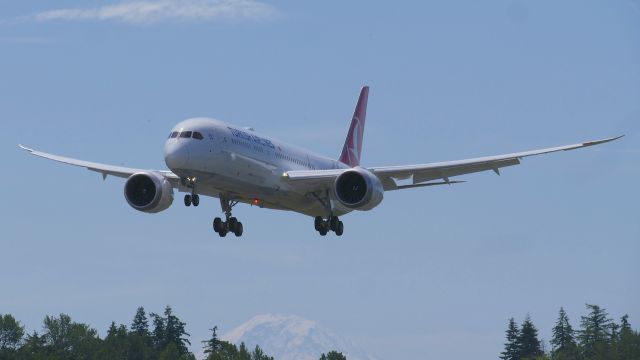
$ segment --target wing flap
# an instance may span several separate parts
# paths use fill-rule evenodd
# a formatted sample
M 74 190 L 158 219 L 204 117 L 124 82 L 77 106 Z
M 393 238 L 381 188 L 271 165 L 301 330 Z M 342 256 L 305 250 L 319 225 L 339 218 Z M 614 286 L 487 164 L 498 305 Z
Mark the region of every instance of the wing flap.
M 471 173 L 492 170 L 498 173 L 498 169 L 503 167 L 516 165 L 520 163 L 518 157 L 513 159 L 508 159 L 499 161 L 474 163 L 464 166 L 438 167 L 433 169 L 427 169 L 423 171 L 417 171 L 413 173 L 413 184 L 415 184 L 438 179 L 443 179 L 446 181 L 450 177 Z

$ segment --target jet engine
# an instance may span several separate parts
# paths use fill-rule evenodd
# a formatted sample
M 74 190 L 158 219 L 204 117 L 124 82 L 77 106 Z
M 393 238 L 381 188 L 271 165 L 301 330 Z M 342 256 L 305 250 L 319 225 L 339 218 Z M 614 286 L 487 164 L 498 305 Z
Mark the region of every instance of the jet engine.
M 154 213 L 162 211 L 168 208 L 173 203 L 173 187 L 166 178 L 159 174 L 151 172 L 142 172 L 131 175 L 125 183 L 124 192 L 125 198 L 130 206 L 139 211 L 150 213 Z
M 349 209 L 358 210 L 370 210 L 377 206 L 382 201 L 384 190 L 382 184 L 378 178 L 368 170 L 358 167 L 345 171 L 336 178 L 333 188 L 335 197 L 341 204 Z

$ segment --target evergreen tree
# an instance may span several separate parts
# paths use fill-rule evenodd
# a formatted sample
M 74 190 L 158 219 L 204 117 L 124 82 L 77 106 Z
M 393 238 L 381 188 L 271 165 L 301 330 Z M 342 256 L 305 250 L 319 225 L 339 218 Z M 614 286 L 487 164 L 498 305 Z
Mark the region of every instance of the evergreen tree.
M 128 338 L 128 342 L 129 346 L 128 351 L 128 359 L 137 360 L 144 360 L 157 359 L 157 355 L 152 347 L 151 339 L 149 336 L 143 337 L 138 334 L 134 332 L 130 332 Z
M 147 317 L 145 311 L 143 307 L 139 307 L 137 310 L 131 325 L 131 331 L 141 336 L 145 337 L 150 335 L 149 330 L 149 326 Z
M 520 332 L 516 323 L 513 318 L 510 318 L 506 332 L 506 337 L 505 350 L 501 354 L 500 359 L 507 360 L 520 360 L 520 350 L 521 348 L 519 340 L 520 338 Z
M 334 350 L 329 352 L 325 355 L 324 353 L 321 355 L 320 360 L 347 360 L 346 356 L 341 353 Z
M 214 353 L 209 354 L 206 360 L 237 360 L 238 353 L 238 349 L 235 345 L 225 341 L 221 341 L 219 345 L 219 349 Z
M 155 313 L 150 313 L 153 320 L 153 325 L 154 327 L 151 336 L 154 347 L 157 351 L 161 351 L 167 346 L 166 335 L 166 323 L 165 319 L 161 316 Z
M 536 328 L 531 320 L 529 315 L 527 315 L 521 327 L 520 333 L 518 338 L 519 350 L 519 355 L 521 359 L 534 359 L 543 354 L 541 347 L 541 344 L 538 338 L 538 332 Z
M 267 355 L 266 355 L 260 347 L 261 346 L 257 345 L 256 346 L 251 354 L 251 360 L 274 360 L 274 358 Z
M 205 344 L 204 347 L 204 354 L 207 355 L 218 352 L 218 351 L 221 347 L 221 342 L 218 338 L 217 333 L 217 326 L 212 327 L 214 328 L 208 330 L 212 331 L 212 335 L 210 339 L 209 340 L 205 340 L 201 341 Z
M 621 318 L 620 332 L 622 336 L 622 334 L 632 332 L 632 330 L 629 322 L 628 321 L 628 314 L 623 315 Z
M 589 315 L 581 317 L 581 329 L 578 336 L 583 355 L 585 359 L 601 359 L 605 357 L 609 350 L 611 334 L 611 320 L 605 310 L 596 305 L 586 304 L 586 306 L 590 311 Z
M 22 340 L 24 336 L 24 327 L 17 321 L 15 319 L 12 315 L 8 314 L 4 315 L 0 314 L 0 354 L 7 353 L 16 350 L 21 344 Z
M 621 319 L 620 328 L 619 339 L 617 349 L 617 359 L 640 359 L 640 333 L 633 331 L 628 320 L 628 315 L 625 314 Z
M 553 329 L 553 333 L 551 341 L 552 347 L 551 357 L 555 360 L 565 360 L 576 359 L 578 355 L 577 350 L 577 345 L 575 341 L 575 333 L 570 323 L 567 314 L 561 306 L 558 319 Z
M 234 359 L 237 360 L 251 360 L 251 355 L 243 341 L 240 345 L 238 348 L 238 353 Z
M 106 360 L 117 359 L 125 360 L 129 358 L 129 333 L 124 325 L 116 326 L 114 321 L 112 322 L 108 330 L 101 349 L 101 357 Z
M 182 322 L 178 317 L 174 315 L 170 306 L 166 306 L 164 314 L 165 316 L 165 321 L 166 325 L 165 329 L 165 333 L 166 343 L 170 342 L 174 343 L 177 347 L 178 351 L 181 355 L 189 353 L 187 346 L 191 344 L 187 337 L 190 336 L 185 330 L 186 323 Z

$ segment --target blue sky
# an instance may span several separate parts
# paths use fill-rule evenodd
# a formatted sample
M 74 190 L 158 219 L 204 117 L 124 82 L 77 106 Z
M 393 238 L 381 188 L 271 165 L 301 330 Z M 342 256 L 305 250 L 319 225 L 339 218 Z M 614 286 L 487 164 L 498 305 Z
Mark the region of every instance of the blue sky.
M 12 313 L 31 330 L 39 330 L 43 316 L 63 312 L 104 332 L 111 320 L 129 323 L 138 305 L 157 312 L 170 303 L 186 323 L 196 346 L 214 324 L 227 331 L 257 314 L 269 312 L 304 316 L 355 340 L 380 358 L 495 358 L 502 348 L 507 321 L 512 316 L 521 321 L 528 312 L 547 341 L 559 307 L 564 306 L 576 328 L 585 303 L 601 304 L 616 318 L 628 312 L 633 326 L 640 329 L 639 285 L 640 221 L 640 138 L 640 4 L 633 1 L 525 1 L 369 2 L 229 1 L 224 8 L 216 1 L 123 1 L 4 1 L 0 6 L 0 116 L 5 132 L 2 151 L 5 196 L 0 206 L 3 234 L 0 238 L 0 313 Z M 131 210 L 122 195 L 124 181 L 27 156 L 16 143 L 67 156 L 138 167 L 163 168 L 162 145 L 173 124 L 191 116 L 208 116 L 242 125 L 329 156 L 338 156 L 361 85 L 371 85 L 362 162 L 370 166 L 450 160 L 558 145 L 623 134 L 623 140 L 594 148 L 527 159 L 519 166 L 503 170 L 500 177 L 487 173 L 463 176 L 466 184 L 387 193 L 378 209 L 345 215 L 345 236 L 320 238 L 313 229 L 312 220 L 301 215 L 238 206 L 234 213 L 245 223 L 244 237 L 219 239 L 211 229 L 210 220 L 220 212 L 217 199 L 203 199 L 200 208 L 184 208 L 179 200 L 165 212 L 151 216 Z

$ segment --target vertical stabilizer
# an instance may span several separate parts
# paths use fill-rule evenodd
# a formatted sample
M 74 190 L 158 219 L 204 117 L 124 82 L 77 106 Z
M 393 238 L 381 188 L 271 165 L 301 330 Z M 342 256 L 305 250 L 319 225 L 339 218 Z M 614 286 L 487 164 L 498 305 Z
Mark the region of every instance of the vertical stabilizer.
M 368 86 L 364 86 L 361 91 L 352 119 L 352 120 L 339 161 L 352 167 L 359 166 L 362 148 L 364 127 L 365 126 L 366 112 L 368 98 L 369 88 Z

